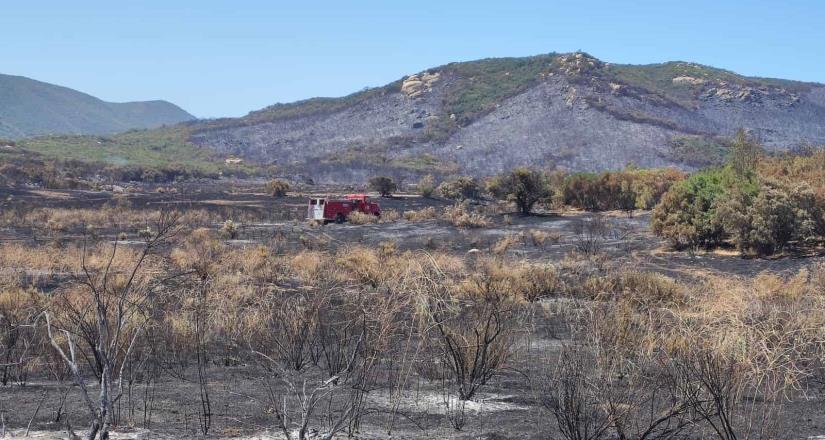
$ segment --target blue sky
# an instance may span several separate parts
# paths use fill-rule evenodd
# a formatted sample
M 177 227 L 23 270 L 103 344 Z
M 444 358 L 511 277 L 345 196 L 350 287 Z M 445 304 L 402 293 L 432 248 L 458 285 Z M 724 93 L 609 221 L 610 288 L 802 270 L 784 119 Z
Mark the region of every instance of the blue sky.
M 693 61 L 752 75 L 825 82 L 825 0 L 747 1 L 666 0 L 532 1 L 273 1 L 147 0 L 131 2 L 0 0 L 0 73 L 20 75 L 77 89 L 111 101 L 168 99 L 199 117 L 238 116 L 270 104 L 318 96 L 341 96 L 368 86 L 382 85 L 410 73 L 454 61 L 582 50 L 608 62 L 641 64 L 674 60 Z

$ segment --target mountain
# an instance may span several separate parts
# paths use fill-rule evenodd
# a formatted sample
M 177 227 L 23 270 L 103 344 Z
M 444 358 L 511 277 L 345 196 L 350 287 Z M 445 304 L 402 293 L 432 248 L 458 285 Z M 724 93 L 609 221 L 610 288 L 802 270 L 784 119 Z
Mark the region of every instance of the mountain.
M 0 138 L 13 139 L 51 134 L 104 134 L 125 131 L 130 129 L 159 127 L 165 124 L 173 124 L 194 119 L 194 117 L 175 105 L 165 101 L 157 101 L 114 103 L 106 102 L 94 97 L 71 89 L 18 76 L 0 75 Z
M 241 118 L 213 121 L 194 131 L 191 142 L 227 154 L 301 170 L 325 180 L 358 180 L 377 171 L 405 175 L 432 172 L 486 175 L 520 165 L 557 166 L 572 170 L 599 170 L 620 168 L 631 162 L 641 166 L 675 165 L 687 169 L 706 165 L 723 158 L 727 138 L 743 127 L 770 148 L 785 149 L 806 143 L 825 144 L 825 85 L 792 81 L 744 77 L 731 72 L 687 62 L 674 62 L 650 65 L 617 65 L 606 63 L 582 52 L 454 63 L 411 75 L 385 86 L 344 97 L 274 105 Z
M 629 162 L 641 166 L 676 166 L 689 170 L 723 161 L 731 138 L 739 128 L 744 128 L 770 149 L 783 150 L 807 144 L 825 144 L 825 87 L 821 84 L 742 76 L 728 71 L 686 62 L 640 65 L 608 64 L 585 53 L 551 54 L 530 57 L 489 59 L 448 64 L 404 77 L 385 86 L 365 90 L 340 98 L 316 98 L 289 104 L 276 104 L 241 117 L 186 123 L 171 128 L 175 142 L 153 145 L 154 130 L 132 136 L 127 145 L 115 138 L 102 142 L 92 138 L 68 141 L 78 148 L 99 152 L 102 161 L 124 160 L 124 152 L 149 151 L 159 155 L 174 148 L 176 158 L 186 151 L 217 157 L 237 156 L 252 162 L 274 165 L 287 175 L 308 177 L 317 182 L 363 182 L 369 176 L 381 173 L 409 179 L 424 173 L 488 175 L 520 165 L 553 166 L 569 170 L 588 171 L 624 168 Z M 67 151 L 56 147 L 65 141 L 52 139 L 48 148 L 37 142 L 27 142 L 24 147 L 42 151 Z

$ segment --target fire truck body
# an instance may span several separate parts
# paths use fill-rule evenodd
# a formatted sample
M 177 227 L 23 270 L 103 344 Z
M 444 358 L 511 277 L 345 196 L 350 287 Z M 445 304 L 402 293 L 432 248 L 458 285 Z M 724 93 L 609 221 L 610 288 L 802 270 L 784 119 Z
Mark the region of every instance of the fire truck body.
M 311 198 L 308 205 L 308 218 L 326 223 L 334 221 L 338 223 L 344 223 L 352 212 L 356 211 L 371 215 L 380 216 L 380 207 L 377 203 L 369 201 L 366 195 L 362 194 L 350 194 L 343 199 Z

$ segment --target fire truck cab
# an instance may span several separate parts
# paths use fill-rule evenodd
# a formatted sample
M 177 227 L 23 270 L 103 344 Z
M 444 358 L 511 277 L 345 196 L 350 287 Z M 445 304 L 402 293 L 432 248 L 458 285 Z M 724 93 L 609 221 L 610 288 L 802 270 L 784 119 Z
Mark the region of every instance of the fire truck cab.
M 313 220 L 320 221 L 325 224 L 331 222 L 344 223 L 352 212 L 356 211 L 371 215 L 380 216 L 381 212 L 379 204 L 368 200 L 368 197 L 364 194 L 352 194 L 344 196 L 344 199 L 316 198 L 310 198 L 308 205 L 308 219 Z

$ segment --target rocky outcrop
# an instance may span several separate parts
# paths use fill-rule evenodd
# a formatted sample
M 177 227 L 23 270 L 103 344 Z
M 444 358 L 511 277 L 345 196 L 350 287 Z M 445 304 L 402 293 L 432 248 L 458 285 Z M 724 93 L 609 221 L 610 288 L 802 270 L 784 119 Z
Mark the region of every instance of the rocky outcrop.
M 697 78 L 689 76 L 679 76 L 672 79 L 672 83 L 676 85 L 699 86 L 704 85 L 707 81 L 701 78 Z
M 410 98 L 416 98 L 420 97 L 425 93 L 431 92 L 434 84 L 439 79 L 440 75 L 438 72 L 433 73 L 423 72 L 425 73 L 411 75 L 404 79 L 401 86 L 401 92 Z
M 571 54 L 561 55 L 558 60 L 560 71 L 569 76 L 578 76 L 592 72 L 604 66 L 603 62 L 584 53 Z
M 757 104 L 769 104 L 781 107 L 790 107 L 800 102 L 800 96 L 783 88 L 777 87 L 756 87 L 748 85 L 737 84 L 733 84 L 725 82 L 720 82 L 710 86 L 700 95 L 700 99 L 707 101 L 718 101 L 730 103 L 736 101 Z

